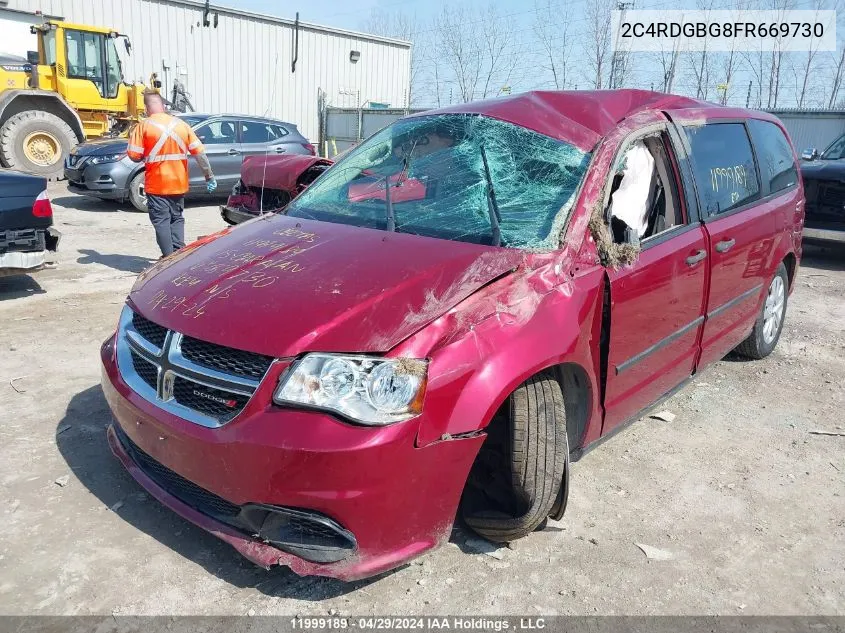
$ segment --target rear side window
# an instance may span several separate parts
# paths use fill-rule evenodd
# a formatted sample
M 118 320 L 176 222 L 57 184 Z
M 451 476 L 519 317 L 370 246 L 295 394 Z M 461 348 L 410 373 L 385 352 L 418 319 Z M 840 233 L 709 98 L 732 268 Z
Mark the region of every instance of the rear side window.
M 711 216 L 725 212 L 748 203 L 760 197 L 760 189 L 752 149 L 745 127 L 742 123 L 714 123 L 701 126 L 684 128 L 690 146 L 697 188 L 703 216 Z
M 796 184 L 798 176 L 791 147 L 788 141 L 779 127 L 771 122 L 752 119 L 749 123 L 750 132 L 756 148 L 762 181 L 769 183 L 769 193 L 774 193 L 790 187 Z
M 242 121 L 242 143 L 264 143 L 276 141 L 288 134 L 287 130 L 278 125 L 249 121 Z

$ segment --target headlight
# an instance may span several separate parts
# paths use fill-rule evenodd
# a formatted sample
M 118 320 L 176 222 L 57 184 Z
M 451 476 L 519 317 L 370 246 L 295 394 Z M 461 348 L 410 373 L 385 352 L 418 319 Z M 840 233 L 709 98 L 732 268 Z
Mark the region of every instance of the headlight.
M 114 154 L 95 156 L 90 159 L 90 164 L 98 164 L 114 162 L 121 160 L 122 158 L 126 156 L 126 153 L 118 153 Z
M 421 413 L 427 379 L 427 360 L 313 353 L 296 362 L 282 377 L 274 397 L 276 404 L 303 405 L 336 412 L 363 424 L 381 426 L 410 419 Z

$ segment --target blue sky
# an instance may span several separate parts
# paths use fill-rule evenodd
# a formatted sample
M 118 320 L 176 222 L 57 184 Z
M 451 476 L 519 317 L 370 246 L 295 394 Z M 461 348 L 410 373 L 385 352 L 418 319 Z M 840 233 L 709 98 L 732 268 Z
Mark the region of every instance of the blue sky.
M 432 56 L 443 57 L 442 48 L 435 38 L 432 22 L 445 6 L 471 6 L 480 9 L 492 4 L 513 30 L 512 42 L 516 50 L 517 64 L 513 71 L 495 81 L 515 92 L 534 89 L 554 89 L 546 52 L 536 36 L 540 5 L 550 1 L 559 7 L 561 13 L 554 18 L 567 22 L 566 45 L 571 47 L 564 84 L 566 88 L 589 88 L 593 80 L 587 52 L 587 7 L 606 0 L 308 0 L 291 0 L 281 3 L 276 0 L 217 0 L 223 5 L 293 19 L 298 10 L 302 21 L 352 30 L 365 30 L 365 25 L 374 10 L 386 13 L 401 13 L 413 18 L 419 30 L 416 52 L 435 51 L 427 57 L 421 53 L 422 74 L 430 71 Z M 770 61 L 746 55 L 740 59 L 729 84 L 728 103 L 745 106 L 749 84 L 753 85 L 751 107 L 755 105 L 754 98 L 765 107 L 769 81 L 764 75 Z M 804 107 L 826 107 L 839 53 L 820 53 L 814 59 Z M 650 53 L 637 53 L 630 58 L 624 86 L 660 89 L 663 79 L 662 61 Z M 796 107 L 799 87 L 804 74 L 805 54 L 787 54 L 782 61 L 777 102 L 778 107 Z M 696 79 L 695 60 L 691 55 L 679 60 L 673 92 L 694 96 L 702 80 Z M 705 99 L 716 100 L 722 83 L 724 56 L 712 55 L 707 75 Z M 701 0 L 636 0 L 635 5 L 638 9 L 694 8 Z M 782 0 L 795 9 L 826 8 L 839 0 Z M 455 78 L 447 76 L 438 92 L 447 104 L 457 99 L 454 95 Z M 415 105 L 435 105 L 431 87 L 418 80 L 415 94 L 429 97 L 424 104 L 415 99 Z M 734 8 L 737 0 L 713 0 L 717 7 Z M 771 0 L 746 0 L 753 5 L 767 7 Z M 839 28 L 838 39 L 843 40 L 845 28 Z M 565 41 L 553 36 L 556 47 Z

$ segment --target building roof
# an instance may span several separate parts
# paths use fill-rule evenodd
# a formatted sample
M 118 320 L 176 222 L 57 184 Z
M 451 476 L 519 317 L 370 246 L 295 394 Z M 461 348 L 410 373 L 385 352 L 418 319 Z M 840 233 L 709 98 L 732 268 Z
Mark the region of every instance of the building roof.
M 410 48 L 412 43 L 404 40 L 364 33 L 300 21 L 298 26 L 303 29 L 346 36 L 366 40 Z M 292 19 L 288 19 L 277 16 L 248 11 L 238 8 L 214 4 L 210 4 L 208 8 L 210 12 L 255 19 L 261 21 L 293 27 L 296 22 Z M 203 10 L 207 7 L 205 2 L 198 0 L 164 0 L 165 3 L 186 6 Z
M 591 151 L 600 140 L 617 126 L 621 120 L 643 110 L 654 109 L 674 111 L 683 110 L 718 110 L 728 116 L 738 116 L 749 112 L 681 96 L 635 89 L 572 91 L 535 91 L 499 98 L 456 105 L 426 112 L 416 116 L 446 113 L 459 113 L 480 114 L 506 121 L 573 144 L 585 151 Z M 754 113 L 761 118 L 770 118 L 762 113 Z

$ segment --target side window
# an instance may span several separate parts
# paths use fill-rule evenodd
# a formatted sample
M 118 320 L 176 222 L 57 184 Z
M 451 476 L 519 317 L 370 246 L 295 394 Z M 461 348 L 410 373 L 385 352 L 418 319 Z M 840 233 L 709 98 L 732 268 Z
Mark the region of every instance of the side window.
M 750 132 L 755 145 L 760 166 L 761 178 L 769 183 L 769 192 L 774 193 L 792 186 L 797 183 L 798 175 L 791 147 L 788 141 L 779 127 L 771 122 L 751 119 L 749 123 Z
M 101 54 L 103 36 L 99 34 L 68 30 L 66 34 L 66 40 L 68 67 L 67 72 L 69 77 L 91 80 L 97 87 L 102 97 L 105 95 L 103 82 L 104 78 L 103 65 Z
M 233 122 L 228 120 L 216 120 L 199 127 L 195 130 L 196 135 L 204 145 L 227 144 L 232 144 L 236 143 L 235 127 Z
M 44 34 L 43 38 L 45 58 L 46 64 L 51 66 L 56 63 L 56 31 L 51 30 Z
M 635 140 L 628 145 L 618 162 L 614 175 L 609 206 L 610 226 L 616 243 L 629 243 L 633 240 L 645 240 L 685 223 L 672 163 L 667 147 L 668 140 L 665 133 L 657 133 Z
M 761 196 L 752 149 L 745 127 L 742 123 L 713 123 L 700 126 L 684 128 L 691 150 L 694 173 L 703 215 L 710 216 L 725 212 L 753 201 Z
M 272 124 L 262 123 L 254 121 L 241 121 L 242 131 L 242 143 L 266 143 L 276 141 L 288 134 L 288 131 L 278 125 Z
M 837 139 L 822 153 L 821 158 L 828 160 L 836 160 L 841 159 L 845 150 L 845 134 Z

